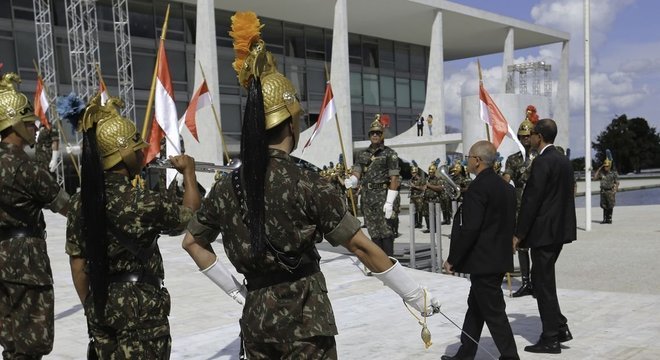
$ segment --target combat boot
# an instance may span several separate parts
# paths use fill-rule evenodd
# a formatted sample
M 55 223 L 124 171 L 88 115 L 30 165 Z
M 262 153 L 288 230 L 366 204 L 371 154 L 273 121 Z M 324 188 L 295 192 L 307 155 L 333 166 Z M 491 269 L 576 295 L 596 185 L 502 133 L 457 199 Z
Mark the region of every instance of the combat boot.
M 522 285 L 518 290 L 512 294 L 512 297 L 520 297 L 529 295 L 533 295 L 533 289 L 532 284 L 530 280 L 530 262 L 529 253 L 527 249 L 521 249 L 517 252 L 519 253 L 520 273 L 521 271 Z
M 607 224 L 608 218 L 608 211 L 607 209 L 603 209 L 603 221 L 602 219 L 601 224 Z
M 607 212 L 607 224 L 612 224 L 612 221 L 613 209 L 608 209 Z

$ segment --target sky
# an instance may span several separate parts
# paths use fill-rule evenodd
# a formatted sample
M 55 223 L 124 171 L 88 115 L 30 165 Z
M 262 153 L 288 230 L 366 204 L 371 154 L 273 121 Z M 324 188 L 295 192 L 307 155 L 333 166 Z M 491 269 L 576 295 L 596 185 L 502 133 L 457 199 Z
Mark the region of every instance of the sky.
M 653 128 L 660 129 L 660 120 L 655 111 L 660 101 L 660 24 L 657 20 L 657 15 L 660 11 L 660 0 L 591 0 L 590 12 L 591 64 L 591 140 L 595 141 L 597 137 L 615 117 L 626 113 L 628 118 L 644 117 Z M 452 0 L 453 2 L 570 33 L 569 105 L 571 126 L 570 143 L 572 157 L 580 157 L 585 155 L 584 96 L 584 0 Z M 475 79 L 476 58 L 445 63 L 445 97 L 447 126 L 460 128 L 460 97 L 477 94 L 477 86 L 468 80 Z M 515 51 L 514 63 L 544 61 L 552 65 L 555 92 L 558 74 L 561 44 Z M 484 76 L 484 83 L 489 92 L 494 93 L 498 91 L 501 78 L 502 53 L 479 58 Z

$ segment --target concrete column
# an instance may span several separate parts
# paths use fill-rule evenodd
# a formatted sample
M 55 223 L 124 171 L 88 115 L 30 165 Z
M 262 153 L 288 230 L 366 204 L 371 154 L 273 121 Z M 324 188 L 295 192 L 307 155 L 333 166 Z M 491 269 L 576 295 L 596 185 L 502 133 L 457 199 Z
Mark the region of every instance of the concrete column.
M 503 56 L 502 77 L 502 93 L 507 93 L 507 85 L 512 86 L 512 84 L 507 84 L 508 78 L 508 66 L 513 65 L 514 55 L 514 28 L 509 28 L 505 39 L 504 46 Z
M 569 135 L 570 131 L 569 100 L 569 41 L 562 42 L 562 49 L 559 70 L 559 77 L 557 87 L 557 92 L 554 103 L 553 115 L 558 127 L 558 134 L 555 143 L 560 146 L 564 147 L 566 149 L 570 143 Z
M 429 114 L 433 114 L 433 137 L 439 137 L 445 133 L 444 92 L 444 65 L 443 42 L 443 19 L 441 11 L 436 11 L 436 15 L 433 22 L 431 30 L 431 37 L 426 95 L 425 105 L 423 115 L 425 118 Z M 439 145 L 437 154 L 444 164 L 446 157 L 446 150 L 445 145 Z M 424 133 L 424 136 L 429 136 L 427 128 Z
M 218 66 L 216 46 L 215 15 L 214 0 L 209 0 L 197 0 L 195 60 L 194 69 L 195 78 L 193 91 L 197 90 L 203 80 L 202 74 L 200 70 L 200 63 L 203 68 L 209 90 L 212 96 L 218 119 L 221 125 L 218 74 Z M 206 107 L 197 112 L 196 121 L 199 143 L 195 140 L 185 126 L 180 133 L 184 140 L 186 153 L 194 157 L 197 161 L 210 162 L 218 164 L 223 164 L 223 149 L 222 140 L 215 121 L 211 107 Z M 199 182 L 208 190 L 214 181 L 214 173 L 198 173 L 197 177 Z M 230 67 L 222 71 L 234 71 Z
M 350 75 L 348 41 L 347 7 L 346 0 L 336 0 L 334 16 L 332 56 L 330 67 L 330 79 L 333 91 L 335 105 L 348 166 L 353 164 L 353 151 L 350 90 Z M 303 159 L 319 167 L 326 165 L 331 161 L 337 163 L 341 149 L 336 122 L 335 118 L 324 124 L 321 131 L 314 139 L 311 145 L 303 151 L 303 147 L 312 134 L 314 126 L 301 133 L 300 140 L 297 148 L 292 155 Z M 309 109 L 310 112 L 316 112 L 320 109 Z

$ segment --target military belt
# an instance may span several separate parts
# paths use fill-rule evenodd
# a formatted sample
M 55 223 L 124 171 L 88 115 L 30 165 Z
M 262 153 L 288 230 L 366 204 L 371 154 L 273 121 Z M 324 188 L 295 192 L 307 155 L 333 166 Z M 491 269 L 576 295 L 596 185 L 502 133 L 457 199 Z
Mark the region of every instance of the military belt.
M 143 283 L 151 285 L 160 289 L 163 285 L 163 279 L 157 276 L 151 274 L 145 273 L 137 273 L 123 272 L 119 273 L 113 274 L 109 276 L 109 282 L 122 282 L 139 283 Z
M 294 269 L 290 272 L 285 270 L 273 272 L 269 272 L 268 274 L 260 274 L 255 276 L 250 274 L 245 274 L 246 284 L 247 291 L 252 291 L 271 286 L 283 283 L 288 283 L 296 281 L 304 277 L 310 276 L 320 271 L 319 263 L 315 262 L 303 264 Z
M 388 189 L 389 185 L 388 183 L 367 183 L 367 188 L 370 189 Z
M 29 238 L 27 237 L 46 239 L 46 230 L 41 230 L 30 228 L 0 228 L 0 241 L 8 240 L 15 238 Z

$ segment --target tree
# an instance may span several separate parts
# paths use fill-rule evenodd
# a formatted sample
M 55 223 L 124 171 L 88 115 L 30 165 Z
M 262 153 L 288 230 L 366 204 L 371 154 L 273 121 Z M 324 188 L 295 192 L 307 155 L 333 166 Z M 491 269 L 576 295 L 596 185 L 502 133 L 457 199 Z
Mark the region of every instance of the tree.
M 599 163 L 603 162 L 606 156 L 606 148 L 612 152 L 614 165 L 620 173 L 624 173 L 634 172 L 638 173 L 643 169 L 660 165 L 660 137 L 655 128 L 649 126 L 646 120 L 642 118 L 634 118 L 630 119 L 624 114 L 614 118 L 604 131 L 599 134 L 595 143 L 592 143 L 592 147 L 597 151 L 596 158 Z

